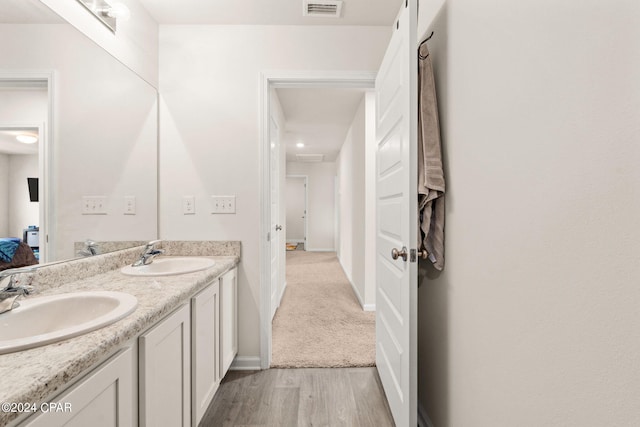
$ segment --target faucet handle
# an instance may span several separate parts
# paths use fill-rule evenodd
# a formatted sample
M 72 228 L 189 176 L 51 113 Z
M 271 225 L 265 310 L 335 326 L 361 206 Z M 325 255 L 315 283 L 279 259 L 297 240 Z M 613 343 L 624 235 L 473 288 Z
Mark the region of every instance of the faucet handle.
M 154 247 L 162 242 L 162 240 L 152 240 L 154 241 L 149 241 L 146 246 L 146 248 L 150 249 L 152 248 L 156 248 Z
M 18 269 L 11 269 L 14 270 L 13 274 L 6 274 L 0 277 L 0 291 L 5 292 L 15 292 L 15 290 L 24 290 L 24 294 L 27 295 L 34 290 L 34 287 L 29 285 L 22 285 L 16 286 L 16 278 L 18 274 L 32 271 L 36 270 L 33 268 L 31 269 L 27 269 L 23 271 L 14 271 Z

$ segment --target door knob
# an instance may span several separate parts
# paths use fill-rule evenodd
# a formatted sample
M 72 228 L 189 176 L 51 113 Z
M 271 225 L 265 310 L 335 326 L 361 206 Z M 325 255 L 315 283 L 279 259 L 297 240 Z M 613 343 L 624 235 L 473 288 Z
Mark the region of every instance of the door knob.
M 276 225 L 275 230 L 278 231 L 282 230 L 282 226 L 280 225 Z
M 392 249 L 391 253 L 392 259 L 396 260 L 400 257 L 402 257 L 403 261 L 407 261 L 407 255 L 408 257 L 407 248 L 403 246 L 401 250 L 399 251 L 395 248 Z

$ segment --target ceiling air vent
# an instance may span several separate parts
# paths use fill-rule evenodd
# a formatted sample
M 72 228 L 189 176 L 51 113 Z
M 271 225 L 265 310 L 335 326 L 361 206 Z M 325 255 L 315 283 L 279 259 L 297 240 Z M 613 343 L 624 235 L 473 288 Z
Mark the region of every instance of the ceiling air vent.
M 303 5 L 304 7 L 303 12 L 303 16 L 330 17 L 340 17 L 343 3 L 343 1 L 337 0 L 304 0 Z
M 303 162 L 322 162 L 324 158 L 324 154 L 297 154 L 296 157 L 298 161 Z

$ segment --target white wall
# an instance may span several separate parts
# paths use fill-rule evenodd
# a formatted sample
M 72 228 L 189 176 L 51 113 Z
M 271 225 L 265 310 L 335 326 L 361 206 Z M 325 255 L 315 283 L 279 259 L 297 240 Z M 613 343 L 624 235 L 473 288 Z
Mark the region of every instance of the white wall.
M 9 156 L 0 152 L 0 237 L 9 237 Z
M 339 231 L 340 239 L 338 252 L 340 261 L 347 276 L 354 285 L 361 299 L 364 294 L 364 254 L 362 250 L 364 243 L 364 208 L 365 192 L 364 174 L 365 152 L 365 102 L 363 96 L 344 141 L 336 161 L 338 172 L 338 187 L 340 208 Z
M 55 70 L 54 136 L 53 149 L 54 201 L 51 205 L 55 215 L 55 231 L 52 248 L 55 260 L 73 257 L 73 242 L 91 238 L 97 240 L 151 240 L 157 236 L 157 95 L 156 90 L 71 26 L 62 24 L 46 25 L 0 25 L 0 70 Z M 81 215 L 81 196 L 103 195 L 108 197 L 107 215 Z M 124 215 L 124 195 L 136 196 L 137 215 Z
M 432 271 L 419 289 L 419 396 L 435 426 L 640 426 L 640 341 L 637 334 L 640 323 L 640 226 L 640 145 L 637 138 L 640 131 L 640 3 L 634 0 L 598 1 L 542 0 L 476 2 L 472 0 L 447 1 L 429 20 L 436 34 L 429 44 L 435 67 L 442 126 L 447 184 L 446 267 L 440 276 Z
M 374 309 L 375 305 L 375 113 L 375 94 L 372 92 L 364 94 L 337 159 L 340 212 L 339 227 L 339 258 L 344 270 L 354 287 L 361 305 L 368 310 Z
M 27 177 L 39 177 L 39 168 L 38 155 L 9 155 L 9 195 L 8 199 L 9 217 L 8 237 L 17 237 L 22 238 L 24 229 L 31 225 L 40 226 L 39 213 L 39 203 L 30 201 L 27 181 Z
M 376 211 L 376 170 L 377 166 L 376 161 L 377 145 L 376 138 L 375 91 L 370 91 L 365 94 L 365 160 L 364 171 L 365 195 L 364 208 L 365 214 L 364 221 L 365 225 L 364 238 L 364 287 L 365 291 L 363 300 L 365 310 L 370 310 L 375 309 L 376 299 L 376 264 L 377 260 L 376 253 L 377 238 L 376 227 L 376 222 L 377 218 Z
M 307 185 L 307 233 L 306 250 L 313 251 L 335 251 L 334 242 L 335 225 L 334 220 L 335 202 L 334 185 L 336 173 L 336 163 L 330 162 L 307 163 L 303 162 L 287 162 L 287 174 L 292 175 L 304 175 L 308 176 Z
M 305 195 L 306 191 L 305 186 L 305 177 L 290 177 L 286 178 L 286 188 L 285 192 L 286 196 L 286 242 L 304 242 L 305 234 L 305 218 Z
M 390 36 L 390 28 L 383 27 L 211 26 L 160 26 L 160 39 L 161 144 L 160 153 L 160 237 L 167 239 L 196 239 L 241 240 L 243 247 L 243 258 L 239 271 L 239 355 L 245 357 L 259 357 L 260 247 L 261 243 L 260 228 L 260 72 L 266 70 L 377 70 Z M 196 194 L 196 202 L 205 204 L 211 194 L 237 194 L 237 211 L 236 215 L 214 216 L 203 210 L 190 217 L 181 215 L 181 197 L 185 194 Z
M 115 35 L 77 1 L 61 0 L 39 0 L 64 19 L 144 79 L 154 87 L 158 88 L 158 25 L 138 0 L 118 0 L 128 7 L 131 13 L 130 19 L 126 21 L 118 20 Z
M 0 90 L 0 126 L 7 125 L 21 125 L 25 124 L 34 125 L 46 125 L 48 117 L 48 94 L 46 88 L 5 88 Z M 0 61 L 3 61 L 1 57 Z

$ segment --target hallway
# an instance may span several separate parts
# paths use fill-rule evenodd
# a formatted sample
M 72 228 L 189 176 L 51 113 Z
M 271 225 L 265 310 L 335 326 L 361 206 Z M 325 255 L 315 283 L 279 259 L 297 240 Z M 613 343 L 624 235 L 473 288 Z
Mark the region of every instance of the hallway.
M 289 251 L 287 255 L 287 287 L 281 304 L 273 320 L 272 345 L 272 368 L 300 367 L 359 367 L 375 365 L 375 312 L 363 312 L 356 298 L 349 282 L 335 254 L 330 252 Z

